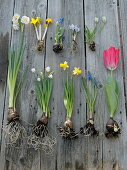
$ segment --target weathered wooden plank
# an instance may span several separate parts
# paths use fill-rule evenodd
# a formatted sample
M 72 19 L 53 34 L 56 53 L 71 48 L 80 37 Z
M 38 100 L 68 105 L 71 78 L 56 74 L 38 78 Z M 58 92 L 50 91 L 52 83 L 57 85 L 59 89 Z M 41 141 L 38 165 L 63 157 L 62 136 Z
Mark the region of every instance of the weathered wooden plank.
M 107 24 L 102 32 L 98 37 L 96 40 L 99 45 L 98 44 L 96 53 L 94 56 L 92 53 L 88 52 L 89 56 L 88 57 L 87 67 L 94 68 L 95 74 L 101 79 L 103 83 L 106 81 L 107 75 L 106 69 L 104 68 L 103 63 L 103 50 L 107 48 L 112 45 L 117 46 L 115 47 L 120 47 L 120 37 L 119 33 L 118 16 L 117 5 L 117 1 L 113 1 L 111 0 L 109 1 L 94 1 L 88 2 L 87 0 L 86 13 L 86 25 L 88 21 L 88 24 L 91 26 L 92 19 L 96 16 L 100 18 L 103 16 L 107 16 Z M 126 132 L 126 122 L 124 98 L 123 79 L 122 65 L 122 61 L 120 61 L 120 65 L 116 72 L 114 77 L 118 79 L 117 80 L 120 86 L 121 93 L 120 98 L 120 106 L 118 111 L 115 117 L 119 124 L 122 122 L 122 133 L 118 139 L 114 140 L 106 139 L 105 136 L 102 145 L 103 152 L 101 153 L 103 154 L 102 161 L 103 165 L 103 169 L 108 170 L 113 169 L 117 163 L 120 168 L 121 169 L 125 169 L 124 165 L 122 164 L 123 162 L 123 158 L 125 161 L 125 149 L 126 151 L 125 142 L 125 137 L 124 136 Z M 98 126 L 102 128 L 100 129 L 105 129 L 105 125 L 107 121 L 109 118 L 108 112 L 106 108 L 105 102 L 104 93 L 102 93 L 103 95 L 98 101 L 100 105 L 97 109 L 98 111 L 101 115 L 97 115 L 100 120 L 100 126 L 98 123 Z M 99 123 L 97 119 L 96 117 L 97 122 Z M 90 166 L 93 166 L 93 162 L 92 165 Z
M 42 170 L 83 170 L 87 169 L 92 170 L 111 170 L 115 169 L 126 170 L 127 165 L 126 164 L 127 157 L 126 153 L 127 149 L 127 131 L 125 105 L 125 98 L 124 98 L 127 81 L 126 64 L 126 36 L 127 26 L 126 22 L 127 16 L 126 8 L 127 4 L 126 0 L 120 1 L 119 2 L 120 7 L 118 12 L 117 5 L 117 0 L 101 0 L 81 1 L 72 0 L 65 1 L 53 0 L 39 0 L 38 2 L 34 0 L 15 1 L 14 12 L 13 9 L 14 1 L 1 1 L 1 10 L 0 15 L 2 19 L 0 30 L 1 31 L 0 58 L 0 69 L 2 82 L 0 84 L 0 105 L 3 110 L 0 115 L 0 132 L 2 141 L 0 159 L 0 169 L 17 170 L 23 169 Z M 34 124 L 41 113 L 35 100 L 34 87 L 33 83 L 34 77 L 30 71 L 31 67 L 37 67 L 38 72 L 46 66 L 50 66 L 55 71 L 54 76 L 54 89 L 51 104 L 51 118 L 49 124 L 49 129 L 52 136 L 57 138 L 57 145 L 55 146 L 55 150 L 52 156 L 48 156 L 41 152 L 35 152 L 32 150 L 27 148 L 26 142 L 24 139 L 24 147 L 19 151 L 15 149 L 7 148 L 5 150 L 5 142 L 2 131 L 2 124 L 6 124 L 6 119 L 8 103 L 8 96 L 6 97 L 5 108 L 4 110 L 4 102 L 6 86 L 6 79 L 7 73 L 6 71 L 7 53 L 8 36 L 11 32 L 11 20 L 13 13 L 19 13 L 22 15 L 27 15 L 32 17 L 34 11 L 37 11 L 37 15 L 41 15 L 45 20 L 46 16 L 53 18 L 54 22 L 48 31 L 46 46 L 46 53 L 38 53 L 35 51 L 36 45 L 36 37 L 33 29 L 31 25 L 27 26 L 25 36 L 26 47 L 23 64 L 23 70 L 28 64 L 29 68 L 27 79 L 23 87 L 21 95 L 18 102 L 18 110 L 24 121 Z M 105 102 L 105 96 L 104 89 L 100 89 L 97 102 L 95 117 L 95 127 L 100 130 L 100 136 L 94 138 L 90 137 L 81 138 L 74 141 L 65 141 L 60 137 L 56 128 L 56 124 L 59 125 L 65 121 L 65 110 L 63 104 L 63 91 L 62 78 L 64 74 L 59 67 L 60 62 L 68 61 L 72 69 L 75 65 L 84 69 L 87 64 L 87 69 L 91 71 L 103 84 L 106 80 L 107 76 L 107 72 L 103 65 L 103 50 L 109 47 L 111 45 L 122 48 L 119 67 L 115 72 L 114 76 L 119 82 L 121 92 L 120 97 L 120 106 L 115 118 L 122 126 L 122 133 L 118 139 L 114 140 L 106 139 L 104 135 L 101 132 L 104 132 L 106 123 L 109 117 Z M 93 22 L 95 16 L 100 18 L 103 16 L 107 16 L 107 24 L 101 34 L 97 35 L 96 40 L 97 44 L 96 53 L 89 51 L 88 47 L 84 48 L 84 23 L 92 28 Z M 88 116 L 86 113 L 86 103 L 85 99 L 79 78 L 76 78 L 75 97 L 76 95 L 73 114 L 72 117 L 76 131 L 79 131 L 80 127 L 84 125 Z M 57 55 L 51 50 L 54 42 L 55 23 L 61 15 L 65 18 L 64 24 L 66 29 L 65 36 L 64 49 L 63 53 Z M 77 24 L 81 29 L 77 40 L 79 47 L 79 52 L 75 55 L 70 54 L 70 50 L 71 34 L 68 28 L 69 24 Z M 12 32 L 12 42 L 16 43 L 18 38 L 18 33 Z M 22 122 L 28 131 L 32 129 L 24 122 Z M 124 74 L 126 79 L 123 81 Z M 122 36 L 121 41 L 120 40 L 120 35 Z M 120 17 L 120 21 L 118 22 L 119 17 Z
M 49 0 L 48 2 L 49 6 L 48 11 L 48 17 L 52 16 L 54 23 L 58 20 L 60 16 L 63 16 L 65 20 L 64 21 L 64 25 L 66 30 L 65 33 L 64 50 L 62 54 L 56 54 L 52 51 L 52 47 L 54 43 L 54 40 L 55 24 L 51 28 L 52 30 L 48 32 L 47 40 L 46 65 L 52 65 L 52 67 L 55 71 L 54 84 L 54 89 L 52 103 L 51 102 L 52 108 L 52 113 L 51 122 L 50 126 L 52 127 L 56 124 L 60 125 L 61 124 L 65 121 L 65 110 L 63 104 L 63 92 L 62 77 L 66 77 L 59 67 L 59 63 L 64 62 L 65 60 L 69 62 L 71 69 L 72 70 L 74 66 L 81 67 L 85 67 L 84 47 L 83 43 L 79 43 L 84 41 L 84 29 L 82 29 L 84 27 L 83 16 L 83 3 L 81 0 L 77 2 L 78 1 L 61 1 L 57 0 L 53 1 Z M 52 169 L 59 169 L 63 170 L 68 169 L 84 169 L 86 165 L 85 164 L 85 159 L 81 160 L 80 158 L 86 156 L 85 152 L 86 150 L 85 146 L 84 139 L 79 139 L 75 141 L 65 141 L 59 137 L 59 132 L 54 129 L 53 130 L 52 134 L 56 136 L 57 138 L 57 146 L 55 154 L 56 154 L 55 158 L 53 160 L 52 157 L 50 161 L 54 163 L 49 166 L 45 167 L 49 170 L 52 165 Z M 75 90 L 75 101 L 73 115 L 72 117 L 76 131 L 79 131 L 81 124 L 84 125 L 85 119 L 86 118 L 85 113 L 85 106 L 84 97 L 82 91 L 80 79 L 77 78 L 76 81 Z M 79 33 L 77 41 L 79 46 L 79 52 L 75 55 L 71 55 L 70 53 L 71 33 L 68 27 L 69 27 L 70 24 L 75 24 L 77 25 L 81 28 L 81 32 Z M 54 37 L 51 40 L 50 37 Z M 79 98 L 76 97 L 77 96 L 79 96 Z M 78 9 L 80 10 L 75 10 Z
M 1 1 L 0 4 L 1 2 L 0 11 L 1 20 L 0 33 L 0 38 L 1 36 L 0 41 L 1 41 L 0 44 L 0 74 L 1 72 L 0 78 L 1 76 L 0 80 L 1 84 L 0 82 L 0 105 L 1 109 L 0 120 L 0 129 L 2 128 L 3 119 L 4 113 L 4 102 L 6 86 L 7 69 L 7 52 L 9 41 L 9 34 L 11 34 L 11 18 L 13 11 L 13 7 L 14 1 L 12 0 L 10 2 L 9 0 L 9 4 L 6 0 L 6 2 Z M 10 12 L 9 10 L 8 14 L 6 9 L 9 7 L 10 7 Z M 0 132 L 1 139 L 2 141 L 2 136 L 1 134 L 2 130 L 0 130 Z M 6 24 L 6 28 L 5 26 Z
M 126 69 L 127 63 L 126 65 L 127 61 L 127 56 L 126 47 L 127 37 L 126 39 L 127 33 L 127 21 L 126 23 L 127 17 L 127 13 L 126 9 L 127 1 L 123 0 L 122 2 L 118 0 L 117 5 L 118 5 L 118 9 L 119 25 L 120 34 L 121 42 L 120 40 L 121 50 L 121 59 L 123 63 L 122 62 L 123 66 L 123 72 L 124 88 L 125 104 L 126 106 L 127 100 L 126 96 L 127 88 L 127 73 Z M 125 112 L 126 116 L 124 118 L 124 123 L 125 121 L 124 125 L 122 120 L 122 126 L 125 126 L 123 134 L 124 135 L 123 140 L 122 146 L 124 149 L 123 156 L 120 162 L 121 162 L 121 169 L 126 169 L 127 165 L 126 161 L 127 159 L 127 154 L 126 156 L 127 148 L 127 136 L 126 138 L 127 134 L 126 125 L 127 112 Z M 126 108 L 127 110 L 127 105 Z
M 27 28 L 26 29 L 25 38 L 26 48 L 24 56 L 23 65 L 22 69 L 24 69 L 28 64 L 29 68 L 27 76 L 27 79 L 23 87 L 23 89 L 19 98 L 18 105 L 18 112 L 20 113 L 21 119 L 26 121 L 27 122 L 35 124 L 37 119 L 40 115 L 37 106 L 35 98 L 33 80 L 34 82 L 34 74 L 33 76 L 31 72 L 31 68 L 36 67 L 38 72 L 42 70 L 44 66 L 44 53 L 38 53 L 36 50 L 36 42 L 37 42 L 35 33 L 34 29 L 31 24 L 25 27 Z M 8 169 L 14 169 L 14 167 L 17 169 L 21 168 L 22 169 L 40 169 L 40 153 L 33 150 L 28 149 L 27 146 L 26 141 L 24 141 L 24 147 L 20 151 L 19 149 L 17 153 L 17 150 L 13 149 L 9 151 L 9 148 L 7 148 L 6 153 L 6 158 L 9 159 L 9 157 L 13 157 L 8 161 Z M 34 1 L 16 1 L 15 4 L 14 13 L 19 13 L 22 17 L 22 15 L 26 15 L 30 17 L 33 17 L 33 12 L 36 12 L 38 16 L 46 17 L 47 4 L 47 0 L 41 0 L 37 2 L 33 0 Z M 19 33 L 13 32 L 13 37 L 12 41 L 17 44 Z M 28 129 L 27 124 L 23 122 L 22 122 L 24 126 Z M 7 110 L 7 105 L 8 101 L 6 103 L 6 108 Z M 13 161 L 12 163 L 10 162 Z
M 1 109 L 0 120 L 0 141 L 1 145 L 0 156 L 0 161 L 1 169 L 4 169 L 4 164 L 5 160 L 3 154 L 4 156 L 4 151 L 2 147 L 3 136 L 2 134 L 3 130 L 2 130 L 4 115 L 5 111 L 4 113 L 5 106 L 4 105 L 6 93 L 6 88 L 7 70 L 7 54 L 9 42 L 9 35 L 11 38 L 11 21 L 13 13 L 13 11 L 14 1 L 12 0 L 11 1 L 7 2 L 9 1 L 3 2 L 5 1 L 0 1 L 1 4 L 0 9 L 1 22 L 0 31 L 1 42 L 0 43 L 0 70 L 1 74 L 0 75 L 1 79 L 0 86 L 0 105 Z M 8 12 L 8 8 L 10 9 Z
M 103 136 L 102 134 L 103 130 L 103 118 L 104 110 L 103 112 L 104 104 L 104 94 L 101 88 L 100 90 L 99 88 L 98 93 L 97 100 L 95 108 L 95 118 L 94 116 L 95 126 L 98 131 L 99 129 L 99 136 L 91 137 L 88 138 L 88 151 L 87 168 L 94 169 L 101 169 L 103 165 L 102 166 L 103 152 L 102 148 Z M 90 71 L 101 83 L 102 77 L 100 70 L 101 69 L 103 69 L 103 65 L 100 64 L 101 61 L 102 63 L 102 55 L 99 50 L 100 50 L 99 45 L 100 47 L 100 42 L 98 45 L 98 41 L 99 39 L 97 36 L 97 41 L 96 39 L 98 46 L 97 44 L 96 51 L 94 52 L 90 51 L 90 50 L 87 44 L 86 47 L 86 60 L 87 70 Z M 93 29 L 94 23 L 94 18 L 97 17 L 101 17 L 100 11 L 103 9 L 99 10 L 101 6 L 102 5 L 98 6 L 100 2 L 96 1 L 84 1 L 85 20 L 85 25 L 86 25 L 91 29 Z M 99 58 L 100 56 L 100 60 Z M 88 111 L 87 112 L 88 114 Z M 88 118 L 88 115 L 87 116 Z

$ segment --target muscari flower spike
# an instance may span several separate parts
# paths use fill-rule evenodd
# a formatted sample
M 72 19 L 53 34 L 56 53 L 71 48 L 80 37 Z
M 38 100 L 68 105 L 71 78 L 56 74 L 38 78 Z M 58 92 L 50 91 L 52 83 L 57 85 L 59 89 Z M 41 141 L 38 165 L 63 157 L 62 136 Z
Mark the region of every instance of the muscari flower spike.
M 63 23 L 64 19 L 65 18 L 61 17 L 60 18 L 58 21 L 58 23 Z
M 94 79 L 93 78 L 93 77 L 90 71 L 88 71 L 87 77 L 89 81 Z

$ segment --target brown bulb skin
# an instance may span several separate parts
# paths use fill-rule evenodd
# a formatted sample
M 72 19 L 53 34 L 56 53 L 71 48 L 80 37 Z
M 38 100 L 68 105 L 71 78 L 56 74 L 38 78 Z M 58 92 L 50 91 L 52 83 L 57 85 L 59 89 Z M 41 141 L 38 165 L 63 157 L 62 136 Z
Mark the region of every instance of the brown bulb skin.
M 67 128 L 68 128 L 72 129 L 73 128 L 73 124 L 70 118 L 67 118 L 65 122 L 64 123 L 64 127 Z
M 14 109 L 12 107 L 8 108 L 8 110 L 7 121 L 10 122 L 15 120 L 19 120 L 19 116 L 15 111 L 14 113 Z
M 44 47 L 44 41 L 43 40 L 39 40 L 37 46 L 37 50 L 39 51 L 43 51 Z
M 48 118 L 44 115 L 42 115 L 37 122 L 37 125 L 41 124 L 47 126 L 48 122 Z

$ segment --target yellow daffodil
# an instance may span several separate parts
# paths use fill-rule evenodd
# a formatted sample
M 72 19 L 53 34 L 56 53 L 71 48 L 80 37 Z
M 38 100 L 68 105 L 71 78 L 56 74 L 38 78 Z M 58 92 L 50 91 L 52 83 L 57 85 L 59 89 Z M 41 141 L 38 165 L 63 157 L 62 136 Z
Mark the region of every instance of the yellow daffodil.
M 73 75 L 80 75 L 82 73 L 82 69 L 81 71 L 80 68 L 75 67 L 73 71 Z
M 60 63 L 60 67 L 64 69 L 62 70 L 67 70 L 65 69 L 69 68 L 68 62 L 65 61 L 64 63 Z
M 36 25 L 41 23 L 41 21 L 40 17 L 36 17 L 38 18 L 31 18 L 31 22 L 29 23 Z
M 52 23 L 52 19 L 51 18 L 47 18 L 46 21 L 47 25 L 48 24 Z

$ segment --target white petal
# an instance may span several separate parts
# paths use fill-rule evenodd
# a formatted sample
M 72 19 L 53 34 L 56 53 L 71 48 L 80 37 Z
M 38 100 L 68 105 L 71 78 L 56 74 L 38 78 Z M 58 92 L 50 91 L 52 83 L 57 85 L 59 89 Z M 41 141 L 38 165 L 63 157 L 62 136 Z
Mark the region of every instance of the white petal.
M 37 81 L 41 81 L 41 77 L 40 79 L 38 76 Z
M 102 22 L 105 23 L 107 22 L 107 20 L 105 16 L 102 17 Z
M 99 22 L 99 18 L 95 17 L 94 21 L 96 22 L 94 23 L 98 23 Z
M 53 75 L 51 74 L 47 77 L 51 79 L 53 78 Z
M 19 28 L 19 23 L 15 24 L 12 25 L 14 30 L 19 30 L 20 26 Z
M 24 24 L 29 24 L 30 20 L 30 18 L 26 16 L 24 16 L 21 18 L 21 22 Z
M 45 68 L 46 72 L 50 72 L 50 70 L 51 70 L 49 66 Z
M 36 71 L 34 67 L 33 69 L 32 67 L 31 72 L 35 73 L 35 71 Z

